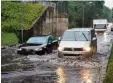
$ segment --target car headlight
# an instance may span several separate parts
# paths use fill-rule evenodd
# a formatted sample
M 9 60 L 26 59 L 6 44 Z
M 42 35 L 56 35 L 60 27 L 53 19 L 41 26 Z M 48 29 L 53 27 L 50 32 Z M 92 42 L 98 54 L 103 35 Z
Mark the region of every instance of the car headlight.
M 108 35 L 106 34 L 108 33 L 104 32 L 104 36 Z
M 62 46 L 58 47 L 58 50 L 61 51 L 65 48 L 64 47 L 60 47 Z
M 97 32 L 95 32 L 95 35 L 97 35 Z
M 84 50 L 87 51 L 91 51 L 91 47 L 85 47 Z
M 41 51 L 43 49 L 41 48 L 36 48 L 35 51 Z
M 21 51 L 23 49 L 19 48 L 18 51 Z
M 107 37 L 107 33 L 105 31 L 104 35 L 105 39 Z

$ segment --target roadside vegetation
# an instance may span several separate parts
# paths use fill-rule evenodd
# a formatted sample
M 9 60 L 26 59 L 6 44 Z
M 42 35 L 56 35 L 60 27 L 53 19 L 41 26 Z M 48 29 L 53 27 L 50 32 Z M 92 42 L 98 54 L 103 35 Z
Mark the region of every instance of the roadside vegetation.
M 2 45 L 8 45 L 12 44 L 17 43 L 18 39 L 16 36 L 16 35 L 20 33 L 17 31 L 21 30 L 21 29 L 23 25 L 24 30 L 26 30 L 30 28 L 31 28 L 32 25 L 35 20 L 40 16 L 43 11 L 45 7 L 37 3 L 38 4 L 36 4 L 29 2 L 27 3 L 23 2 L 25 3 L 18 1 L 2 1 L 1 4 L 1 27 L 2 35 L 1 39 L 2 41 Z
M 18 43 L 18 39 L 16 35 L 13 33 L 2 32 L 1 35 L 2 39 L 1 37 L 1 44 L 4 45 L 10 45 L 17 44 Z
M 81 26 L 87 27 L 91 27 L 92 25 L 93 18 L 94 19 L 98 19 L 102 18 L 103 19 L 108 19 L 106 20 L 111 21 L 112 19 L 111 9 L 110 9 L 104 5 L 104 1 L 68 1 L 68 9 L 69 23 L 69 28 L 76 27 L 83 27 Z M 83 21 L 83 14 L 84 16 L 84 24 Z
M 113 47 L 112 45 L 112 50 L 111 55 L 109 60 L 108 67 L 105 80 L 104 79 L 104 83 L 113 83 Z
M 22 24 L 23 22 L 24 29 L 26 29 L 30 28 L 33 22 L 39 17 L 42 12 L 44 8 L 45 7 L 39 4 L 28 3 L 16 2 L 6 1 L 2 1 L 1 4 L 1 8 L 2 6 L 1 10 L 1 14 L 2 16 L 1 18 L 2 22 L 1 20 L 2 28 L 3 32 L 4 30 L 6 31 L 17 30 L 21 29 Z

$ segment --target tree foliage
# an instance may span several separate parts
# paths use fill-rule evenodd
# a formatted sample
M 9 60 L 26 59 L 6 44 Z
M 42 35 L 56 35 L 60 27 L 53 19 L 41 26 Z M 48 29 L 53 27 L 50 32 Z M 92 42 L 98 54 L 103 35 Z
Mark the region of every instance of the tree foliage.
M 110 9 L 105 6 L 104 5 L 104 1 L 81 1 L 83 2 L 79 1 L 69 1 L 68 4 L 68 8 L 69 22 L 69 28 L 76 27 L 82 27 L 83 19 L 83 13 L 84 15 L 84 27 L 90 27 L 92 24 L 93 19 L 110 19 L 111 18 L 110 13 Z
M 10 31 L 17 30 L 21 29 L 23 23 L 24 30 L 25 29 L 26 29 L 30 28 L 33 22 L 39 17 L 42 12 L 44 8 L 45 7 L 39 4 L 27 3 L 19 2 L 3 1 L 1 3 L 1 8 L 2 6 L 1 11 L 1 26 L 3 31 Z
M 112 22 L 113 20 L 113 7 L 111 11 L 112 13 Z

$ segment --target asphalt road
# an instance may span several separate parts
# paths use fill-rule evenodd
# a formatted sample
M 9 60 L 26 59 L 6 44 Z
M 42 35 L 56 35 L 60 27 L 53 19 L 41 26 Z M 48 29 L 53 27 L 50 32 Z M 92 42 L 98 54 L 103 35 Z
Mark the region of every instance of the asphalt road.
M 16 52 L 17 46 L 12 47 L 5 49 L 2 50 L 2 72 L 1 76 L 2 80 L 2 83 L 102 83 L 102 82 L 104 78 L 108 61 L 109 56 L 110 54 L 112 42 L 113 36 L 113 31 L 112 33 L 108 27 L 108 29 L 105 33 L 107 34 L 99 33 L 97 35 L 98 49 L 97 53 L 93 56 L 89 58 L 80 58 L 76 57 L 72 58 L 65 58 L 61 59 L 57 57 L 57 50 L 56 50 L 51 54 L 40 56 L 36 55 L 22 56 L 15 54 Z

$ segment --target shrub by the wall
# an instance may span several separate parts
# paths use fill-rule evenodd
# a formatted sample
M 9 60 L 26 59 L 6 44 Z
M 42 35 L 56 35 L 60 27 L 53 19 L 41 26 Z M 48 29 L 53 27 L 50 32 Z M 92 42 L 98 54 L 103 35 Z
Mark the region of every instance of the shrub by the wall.
M 18 39 L 15 33 L 11 33 L 3 32 L 1 34 L 2 39 L 1 37 L 1 43 L 2 47 L 4 45 L 13 45 L 18 43 Z

